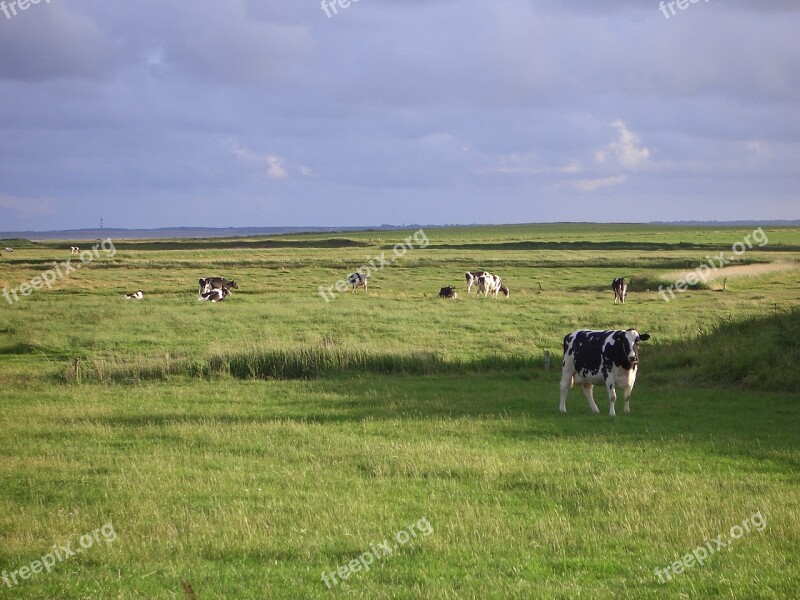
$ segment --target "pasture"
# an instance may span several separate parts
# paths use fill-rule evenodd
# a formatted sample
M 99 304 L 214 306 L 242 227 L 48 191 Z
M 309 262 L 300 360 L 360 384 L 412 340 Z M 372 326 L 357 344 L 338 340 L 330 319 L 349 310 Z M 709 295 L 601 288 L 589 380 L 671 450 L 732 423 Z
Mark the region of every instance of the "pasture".
M 344 292 L 327 303 L 319 293 L 417 231 L 380 231 L 212 240 L 113 240 L 116 251 L 10 304 L 0 297 L 0 380 L 3 390 L 0 449 L 0 570 L 17 573 L 17 584 L 0 584 L 1 598 L 665 598 L 682 597 L 791 598 L 800 583 L 800 229 L 764 228 L 769 243 L 748 249 L 712 278 L 666 302 L 657 291 L 720 253 L 726 255 L 754 229 L 566 224 L 425 229 L 429 244 L 414 248 L 370 276 L 369 291 Z M 653 337 L 641 347 L 641 366 L 628 415 L 609 418 L 607 393 L 594 390 L 601 415 L 592 415 L 579 388 L 569 392 L 567 415 L 558 413 L 561 342 L 575 328 L 625 329 L 633 327 Z M 0 256 L 0 288 L 15 288 L 70 257 L 71 242 L 15 243 L 15 253 Z M 757 513 L 763 517 L 764 529 L 752 530 L 661 584 L 656 573 Z M 45 572 L 19 576 L 19 569 L 111 521 L 116 538 L 98 541 Z M 480 268 L 499 274 L 511 297 L 481 298 L 465 293 L 464 272 Z M 197 302 L 198 278 L 219 275 L 240 284 L 223 303 Z M 614 305 L 610 282 L 621 275 L 630 283 L 626 305 Z M 402 543 L 396 535 L 423 520 L 431 530 Z M 459 300 L 438 299 L 441 286 L 456 285 Z M 386 555 L 374 551 L 385 539 L 398 548 Z M 321 575 L 338 571 L 340 580 L 328 588 Z M 143 300 L 127 301 L 122 295 L 142 288 Z M 373 551 L 371 565 L 351 562 Z M 544 369 L 544 352 L 552 353 L 552 369 Z

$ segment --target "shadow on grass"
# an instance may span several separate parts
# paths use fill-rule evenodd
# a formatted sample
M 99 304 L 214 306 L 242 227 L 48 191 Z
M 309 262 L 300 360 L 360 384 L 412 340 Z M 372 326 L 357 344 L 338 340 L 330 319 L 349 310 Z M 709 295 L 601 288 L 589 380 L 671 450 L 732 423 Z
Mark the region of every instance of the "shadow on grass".
M 562 440 L 596 444 L 599 453 L 625 449 L 612 460 L 628 463 L 640 460 L 642 448 L 657 446 L 675 454 L 671 460 L 676 465 L 691 461 L 697 447 L 723 456 L 748 458 L 760 472 L 780 470 L 783 465 L 799 470 L 800 437 L 795 433 L 800 427 L 800 406 L 790 394 L 774 392 L 753 393 L 748 391 L 690 386 L 662 386 L 642 376 L 632 397 L 630 414 L 624 415 L 621 400 L 617 400 L 618 417 L 608 416 L 609 399 L 601 387 L 594 396 L 602 413 L 592 414 L 580 389 L 570 390 L 566 414 L 558 413 L 559 375 L 555 370 L 535 376 L 505 374 L 392 377 L 337 377 L 309 382 L 263 382 L 230 380 L 222 383 L 226 394 L 213 402 L 181 403 L 182 411 L 174 410 L 174 398 L 150 385 L 130 389 L 128 402 L 135 415 L 122 405 L 113 410 L 126 412 L 98 418 L 75 417 L 66 420 L 84 433 L 88 426 L 108 426 L 129 431 L 121 438 L 130 440 L 132 432 L 137 438 L 185 447 L 189 443 L 186 432 L 200 428 L 208 431 L 223 430 L 245 442 L 235 445 L 199 433 L 191 444 L 206 449 L 216 444 L 222 454 L 267 456 L 263 439 L 284 435 L 317 436 L 315 426 L 328 428 L 326 435 L 346 433 L 357 423 L 370 438 L 392 438 L 401 430 L 408 439 L 455 436 L 470 445 L 489 438 L 507 441 L 509 447 L 529 446 L 534 450 Z M 176 385 L 188 386 L 190 397 L 195 381 Z

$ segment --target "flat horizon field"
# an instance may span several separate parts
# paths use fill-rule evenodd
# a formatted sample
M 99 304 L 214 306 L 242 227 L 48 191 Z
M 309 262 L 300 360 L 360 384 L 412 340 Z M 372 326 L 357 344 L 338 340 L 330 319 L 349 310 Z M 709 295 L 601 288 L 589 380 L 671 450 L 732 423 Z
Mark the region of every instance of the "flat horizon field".
M 0 257 L 0 381 L 4 390 L 0 429 L 0 598 L 671 598 L 676 597 L 793 598 L 800 582 L 800 229 L 560 224 L 310 234 L 203 240 L 114 240 L 69 275 L 44 275 L 70 258 L 70 241 L 0 242 L 16 248 Z M 641 365 L 629 413 L 610 418 L 605 390 L 594 390 L 601 415 L 592 415 L 579 388 L 569 392 L 566 415 L 558 412 L 562 339 L 577 328 L 638 330 L 653 337 L 641 346 Z M 501 275 L 511 297 L 485 298 L 465 292 L 464 272 L 481 269 Z M 198 302 L 198 278 L 223 275 L 240 285 L 224 303 Z M 337 281 L 372 261 L 369 293 L 336 292 Z M 627 303 L 614 305 L 610 280 L 623 275 L 631 284 Z M 663 292 L 693 272 L 710 275 L 688 291 Z M 50 287 L 21 293 L 36 277 L 53 277 Z M 445 285 L 457 287 L 457 301 L 437 298 Z M 146 293 L 141 301 L 122 298 L 139 288 Z

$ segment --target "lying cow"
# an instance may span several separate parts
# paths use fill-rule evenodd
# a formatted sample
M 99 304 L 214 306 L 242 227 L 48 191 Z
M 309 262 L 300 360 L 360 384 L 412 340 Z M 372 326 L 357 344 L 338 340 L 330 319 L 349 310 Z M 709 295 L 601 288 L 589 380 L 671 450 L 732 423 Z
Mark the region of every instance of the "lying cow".
M 220 277 L 212 277 L 210 278 L 203 278 L 199 279 L 200 294 L 216 289 L 227 288 L 229 292 L 231 289 L 238 289 L 238 285 L 235 280 L 230 280 Z
M 447 286 L 449 287 L 444 287 L 440 289 L 439 296 L 441 298 L 454 299 L 458 298 L 456 290 L 454 286 Z
M 125 294 L 124 298 L 127 299 L 134 299 L 139 300 L 143 299 L 144 293 L 142 290 L 137 290 L 136 292 Z
M 624 413 L 630 413 L 629 400 L 635 383 L 639 360 L 638 353 L 639 342 L 651 338 L 648 334 L 640 334 L 635 329 L 606 331 L 578 330 L 564 337 L 564 351 L 560 389 L 560 412 L 566 413 L 566 400 L 569 389 L 576 383 L 582 385 L 584 394 L 593 413 L 599 413 L 598 408 L 593 398 L 593 386 L 603 384 L 608 390 L 610 405 L 609 415 L 615 416 L 616 386 L 622 387 L 624 391 Z
M 80 253 L 80 251 L 79 247 L 72 246 L 70 249 L 72 255 L 76 255 Z
M 7 247 L 6 246 L 5 251 L 9 253 L 13 253 L 14 251 L 15 250 L 11 247 Z
M 219 302 L 224 301 L 227 296 L 230 292 L 225 286 L 220 288 L 214 288 L 207 291 L 201 293 L 198 300 L 202 301 Z
M 494 297 L 497 297 L 498 293 L 502 292 L 505 297 L 509 297 L 510 293 L 506 286 L 502 282 L 502 281 L 498 276 L 487 273 L 483 273 L 478 279 L 478 294 L 484 293 L 485 298 L 490 293 L 492 293 Z
M 360 273 L 356 272 L 349 275 L 347 279 L 348 283 L 352 286 L 352 292 L 354 293 L 358 287 L 363 287 L 365 291 L 368 295 L 368 288 L 367 275 Z
M 618 300 L 623 304 L 625 303 L 625 299 L 627 295 L 627 285 L 624 278 L 615 278 L 612 283 L 612 288 L 614 292 L 614 304 L 617 304 Z

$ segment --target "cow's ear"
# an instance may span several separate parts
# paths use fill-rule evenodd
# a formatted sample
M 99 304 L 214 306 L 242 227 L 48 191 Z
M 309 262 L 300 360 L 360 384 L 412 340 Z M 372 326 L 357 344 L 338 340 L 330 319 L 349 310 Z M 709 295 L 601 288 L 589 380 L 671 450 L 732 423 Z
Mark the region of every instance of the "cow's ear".
M 650 335 L 648 334 L 641 334 L 640 337 L 640 341 L 646 341 L 650 339 Z

